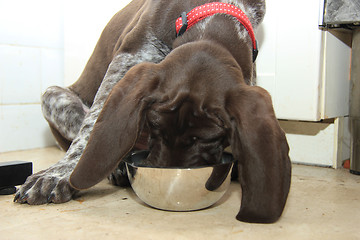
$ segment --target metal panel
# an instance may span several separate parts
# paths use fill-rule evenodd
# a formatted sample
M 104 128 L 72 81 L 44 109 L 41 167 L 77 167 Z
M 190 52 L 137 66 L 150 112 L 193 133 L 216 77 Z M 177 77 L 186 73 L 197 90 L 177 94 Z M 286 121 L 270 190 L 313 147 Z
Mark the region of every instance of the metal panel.
M 338 30 L 331 30 L 329 31 L 325 31 L 324 40 L 324 66 L 322 90 L 323 90 L 322 97 L 323 95 L 322 101 L 321 118 L 324 119 L 332 118 L 349 115 L 349 103 L 350 81 L 351 44 L 351 32 L 341 32 Z

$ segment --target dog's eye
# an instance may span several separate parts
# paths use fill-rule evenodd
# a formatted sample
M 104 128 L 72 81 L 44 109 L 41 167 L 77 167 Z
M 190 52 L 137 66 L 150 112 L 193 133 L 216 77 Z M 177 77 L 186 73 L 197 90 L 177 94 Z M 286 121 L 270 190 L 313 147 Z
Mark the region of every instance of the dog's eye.
M 189 138 L 188 141 L 190 145 L 192 145 L 199 140 L 199 138 L 195 136 L 193 136 Z

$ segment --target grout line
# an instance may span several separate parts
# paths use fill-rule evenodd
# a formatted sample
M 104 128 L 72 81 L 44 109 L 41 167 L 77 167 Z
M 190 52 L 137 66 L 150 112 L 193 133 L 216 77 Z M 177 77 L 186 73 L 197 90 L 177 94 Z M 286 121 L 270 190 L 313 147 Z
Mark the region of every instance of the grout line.
M 39 105 L 42 103 L 38 102 L 35 102 L 31 103 L 14 103 L 4 104 L 0 104 L 0 106 L 12 106 L 27 105 Z

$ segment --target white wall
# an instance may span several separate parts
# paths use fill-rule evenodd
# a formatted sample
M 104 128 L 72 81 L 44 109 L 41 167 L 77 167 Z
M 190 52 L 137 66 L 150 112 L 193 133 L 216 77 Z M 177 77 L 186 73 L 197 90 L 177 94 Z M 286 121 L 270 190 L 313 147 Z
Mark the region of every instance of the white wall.
M 28 0 L 9 1 L 5 0 L 0 0 L 0 152 L 36 148 L 55 144 L 42 115 L 40 105 L 40 95 L 50 85 L 63 85 L 64 66 L 63 61 L 63 6 L 62 1 Z
M 54 0 L 50 1 L 44 0 L 20 0 L 16 1 L 0 0 L 0 152 L 38 148 L 56 144 L 41 113 L 40 98 L 46 88 L 53 85 L 66 86 L 77 80 L 87 61 L 103 28 L 113 15 L 131 0 L 105 0 L 101 1 L 87 0 L 78 0 L 74 1 L 66 0 Z M 64 47 L 68 49 L 64 58 Z
M 71 1 L 65 1 L 64 14 L 65 14 L 64 25 L 65 72 L 65 85 L 67 86 L 77 80 L 85 66 L 100 36 L 102 31 L 113 15 L 128 4 L 132 0 L 113 0 L 93 1 L 81 0 Z M 86 11 L 82 10 L 86 5 Z

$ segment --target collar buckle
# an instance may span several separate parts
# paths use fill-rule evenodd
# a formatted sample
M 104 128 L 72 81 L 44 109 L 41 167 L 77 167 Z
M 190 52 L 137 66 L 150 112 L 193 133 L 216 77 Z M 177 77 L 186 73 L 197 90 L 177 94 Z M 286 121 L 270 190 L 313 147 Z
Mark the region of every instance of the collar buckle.
M 258 55 L 258 52 L 257 41 L 255 41 L 255 47 L 253 47 L 253 62 L 255 62 Z
M 177 32 L 177 37 L 181 36 L 186 30 L 188 26 L 187 16 L 186 12 L 182 12 L 181 16 L 180 16 L 182 23 L 182 25 L 178 33 Z

